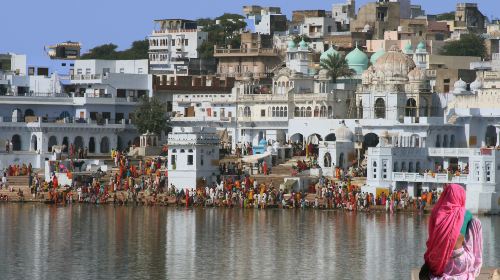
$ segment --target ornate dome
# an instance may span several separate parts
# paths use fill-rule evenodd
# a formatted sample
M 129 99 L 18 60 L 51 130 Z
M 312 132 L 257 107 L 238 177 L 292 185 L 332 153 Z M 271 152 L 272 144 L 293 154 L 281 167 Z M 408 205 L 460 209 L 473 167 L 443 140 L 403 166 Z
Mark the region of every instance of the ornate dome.
M 425 50 L 426 48 L 426 47 L 425 43 L 422 41 L 421 40 L 417 46 L 417 49 L 420 50 Z
M 408 73 L 408 77 L 410 81 L 414 81 L 418 82 L 427 80 L 426 70 L 418 68 L 415 68 Z
M 308 45 L 304 40 L 303 38 L 299 44 L 299 47 L 302 49 L 304 49 L 308 48 Z
M 413 53 L 413 49 L 410 41 L 408 41 L 404 48 L 403 53 L 407 54 L 411 54 Z
M 454 84 L 454 88 L 453 93 L 456 94 L 461 94 L 465 92 L 466 92 L 467 83 L 460 78 L 460 79 L 455 82 Z
M 483 83 L 481 79 L 478 76 L 475 81 L 470 84 L 470 88 L 472 91 L 476 91 L 482 88 L 483 87 Z
M 346 55 L 346 59 L 350 68 L 354 70 L 358 74 L 362 74 L 363 71 L 367 69 L 369 60 L 367 55 L 356 46 L 356 48 L 348 54 Z
M 338 142 L 352 142 L 354 134 L 353 133 L 345 124 L 346 123 L 342 123 L 335 131 L 335 135 L 337 143 Z
M 326 59 L 328 59 L 328 56 L 331 55 L 339 55 L 339 52 L 334 49 L 333 46 L 329 46 L 331 47 L 326 51 L 322 53 L 320 57 L 320 61 Z
M 415 64 L 413 60 L 409 57 L 398 50 L 397 47 L 393 46 L 390 51 L 378 58 L 374 66 L 378 76 L 383 76 L 389 78 L 406 78 L 408 74 L 411 70 L 415 68 Z
M 373 53 L 371 57 L 370 56 L 370 61 L 372 65 L 375 64 L 375 63 L 378 59 L 379 58 L 386 53 L 384 49 L 381 49 L 377 51 L 378 52 Z
M 297 47 L 294 41 L 293 40 L 289 40 L 288 43 L 288 49 L 295 49 Z

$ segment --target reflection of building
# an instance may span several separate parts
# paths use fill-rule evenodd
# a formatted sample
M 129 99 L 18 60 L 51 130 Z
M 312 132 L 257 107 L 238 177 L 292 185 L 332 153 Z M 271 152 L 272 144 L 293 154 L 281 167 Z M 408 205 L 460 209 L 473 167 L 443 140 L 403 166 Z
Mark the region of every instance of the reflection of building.
M 176 127 L 168 137 L 168 149 L 169 159 L 168 163 L 169 185 L 174 185 L 177 189 L 193 188 L 203 184 L 202 186 L 209 185 L 216 182 L 216 178 L 219 174 L 219 138 L 216 132 L 215 128 Z

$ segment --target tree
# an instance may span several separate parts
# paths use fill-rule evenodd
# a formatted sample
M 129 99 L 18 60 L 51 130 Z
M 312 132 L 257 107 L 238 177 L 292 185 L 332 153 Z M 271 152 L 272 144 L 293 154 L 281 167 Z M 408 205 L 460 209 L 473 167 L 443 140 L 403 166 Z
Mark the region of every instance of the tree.
M 145 38 L 145 40 L 134 41 L 129 49 L 121 51 L 117 51 L 117 45 L 111 43 L 97 46 L 89 50 L 89 52 L 82 55 L 80 59 L 100 59 L 113 60 L 118 59 L 125 60 L 148 59 L 149 42 Z
M 297 45 L 303 40 L 308 43 L 312 41 L 311 40 L 307 35 L 298 35 L 294 36 L 293 40 L 296 45 Z
M 222 45 L 224 46 L 229 45 L 233 48 L 240 48 L 241 42 L 240 31 L 246 27 L 246 23 L 242 15 L 226 13 L 221 16 L 214 19 L 206 18 L 201 18 L 197 20 L 197 25 L 203 26 L 202 30 L 208 33 L 208 39 L 199 46 L 198 50 L 201 58 L 206 59 L 213 58 L 214 49 L 214 45 Z
M 141 99 L 141 103 L 138 108 L 134 112 L 134 118 L 133 122 L 141 134 L 146 133 L 147 131 L 155 133 L 159 135 L 168 128 L 168 120 L 166 116 L 166 105 L 157 98 L 156 97 L 150 98 L 146 96 Z
M 436 20 L 439 21 L 450 20 L 454 20 L 455 18 L 455 12 L 453 11 L 449 12 L 436 15 Z
M 450 41 L 445 43 L 440 53 L 441 55 L 456 56 L 475 56 L 483 58 L 487 57 L 486 56 L 486 47 L 484 43 L 484 39 L 480 36 L 475 34 L 462 34 L 460 40 L 454 41 Z
M 331 77 L 332 82 L 335 83 L 339 77 L 350 77 L 354 74 L 353 70 L 349 68 L 347 61 L 339 54 L 328 54 L 327 58 L 321 60 L 320 63 L 321 68 L 328 71 L 328 76 Z

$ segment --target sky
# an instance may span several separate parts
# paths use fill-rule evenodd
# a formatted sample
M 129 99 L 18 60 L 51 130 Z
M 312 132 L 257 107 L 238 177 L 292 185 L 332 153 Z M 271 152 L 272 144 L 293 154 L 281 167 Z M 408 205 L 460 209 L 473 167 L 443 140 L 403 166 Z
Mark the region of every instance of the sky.
M 51 64 L 44 51 L 44 46 L 70 40 L 82 43 L 82 50 L 85 51 L 97 45 L 108 43 L 114 43 L 121 49 L 128 48 L 131 42 L 135 40 L 143 39 L 153 30 L 153 19 L 170 18 L 179 18 L 194 19 L 202 17 L 216 17 L 226 12 L 241 13 L 243 5 L 279 6 L 289 18 L 292 10 L 315 9 L 331 10 L 331 4 L 345 2 L 341 0 L 307 0 L 303 1 L 291 0 L 165 0 L 79 0 L 75 1 L 61 0 L 15 0 L 11 1 L 2 1 L 2 10 L 0 46 L 0 53 L 10 52 L 28 55 L 28 65 L 46 66 Z M 411 4 L 419 4 L 429 14 L 451 11 L 455 9 L 456 3 L 466 1 L 446 0 L 413 0 Z M 488 17 L 499 17 L 500 5 L 497 0 L 476 0 L 481 11 Z M 356 10 L 362 5 L 375 0 L 356 0 Z

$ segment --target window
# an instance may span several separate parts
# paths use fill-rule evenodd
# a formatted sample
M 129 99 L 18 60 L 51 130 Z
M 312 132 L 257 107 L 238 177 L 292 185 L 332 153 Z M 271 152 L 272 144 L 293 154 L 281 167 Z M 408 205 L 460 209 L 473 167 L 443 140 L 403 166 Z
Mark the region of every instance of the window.
M 383 179 L 387 179 L 387 167 L 388 163 L 387 165 L 387 160 L 384 160 L 383 163 Z
M 116 123 L 120 123 L 122 120 L 123 118 L 124 120 L 124 113 L 115 113 L 115 115 Z
M 490 182 L 491 180 L 491 163 L 486 163 L 486 182 Z
M 203 166 L 204 164 L 204 155 L 200 155 L 200 165 Z
M 82 75 L 82 69 L 77 69 L 77 75 Z
M 375 103 L 374 110 L 375 108 L 375 118 L 385 118 L 385 103 L 384 99 L 380 98 L 378 98 Z
M 91 69 L 90 68 L 86 68 L 85 73 L 87 74 L 85 75 L 90 75 L 91 73 Z
M 373 178 L 376 179 L 377 177 L 377 164 L 374 160 L 372 164 L 373 168 Z
M 138 74 L 142 74 L 143 72 L 143 68 L 138 68 Z
M 171 165 L 173 170 L 177 169 L 176 168 L 176 155 L 171 155 Z
M 124 73 L 125 72 L 124 68 L 120 68 L 119 71 L 119 73 Z
M 188 46 L 189 44 L 189 40 L 188 39 L 184 39 L 184 46 Z
M 266 110 L 264 109 L 262 109 L 261 112 L 261 117 L 265 117 L 266 113 L 265 115 Z
M 188 155 L 187 158 L 187 165 L 193 165 L 193 161 L 194 157 L 193 155 Z

